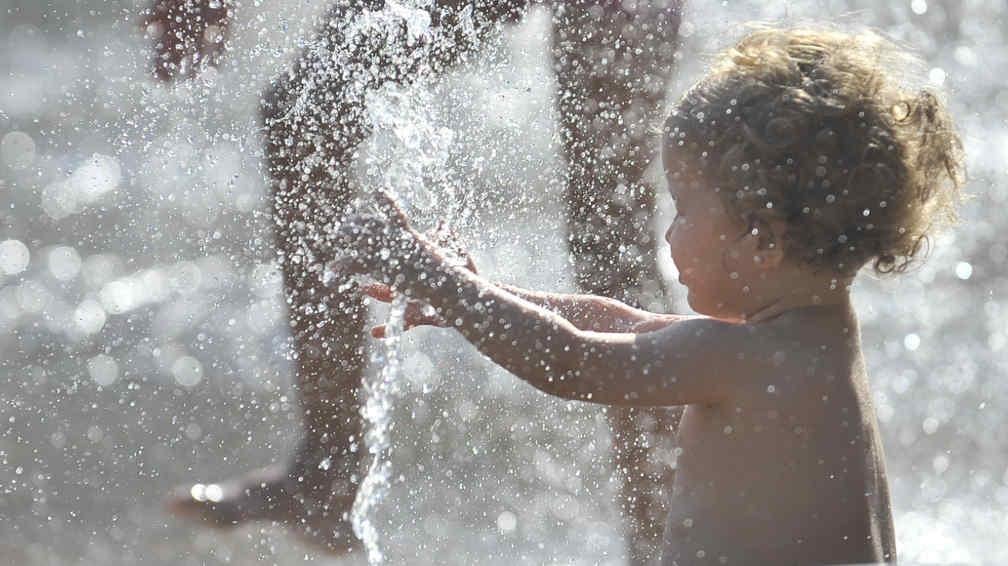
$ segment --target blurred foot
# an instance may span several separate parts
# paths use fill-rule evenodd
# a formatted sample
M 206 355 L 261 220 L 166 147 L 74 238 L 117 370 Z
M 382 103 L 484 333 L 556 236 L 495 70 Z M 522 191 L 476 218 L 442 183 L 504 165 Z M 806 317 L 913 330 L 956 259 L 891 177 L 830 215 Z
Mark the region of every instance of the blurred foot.
M 296 456 L 291 463 L 270 466 L 218 483 L 198 483 L 177 487 L 165 500 L 166 510 L 178 517 L 202 522 L 210 527 L 229 528 L 253 521 L 269 521 L 283 525 L 304 541 L 329 553 L 342 554 L 354 550 L 359 544 L 352 531 L 349 518 L 355 495 L 355 486 L 346 478 L 333 476 L 343 475 L 324 458 L 309 468 L 306 464 L 306 458 Z

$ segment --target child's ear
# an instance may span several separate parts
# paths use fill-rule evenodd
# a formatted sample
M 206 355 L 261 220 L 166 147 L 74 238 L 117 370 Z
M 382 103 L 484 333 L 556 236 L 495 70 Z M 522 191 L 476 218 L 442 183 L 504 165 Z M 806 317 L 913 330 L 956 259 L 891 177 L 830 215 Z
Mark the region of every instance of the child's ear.
M 783 245 L 786 229 L 786 224 L 782 219 L 751 217 L 749 224 L 749 231 L 745 236 L 743 242 L 745 257 L 749 258 L 755 268 L 762 270 L 768 270 L 777 269 L 784 260 L 784 252 Z

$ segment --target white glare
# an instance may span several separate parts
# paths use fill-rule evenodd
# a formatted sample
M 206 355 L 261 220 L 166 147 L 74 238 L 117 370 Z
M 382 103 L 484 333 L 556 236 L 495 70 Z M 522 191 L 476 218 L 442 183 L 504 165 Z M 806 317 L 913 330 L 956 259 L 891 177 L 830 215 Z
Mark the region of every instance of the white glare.
M 500 513 L 497 519 L 497 525 L 501 532 L 506 533 L 514 531 L 517 525 L 517 519 L 515 515 L 508 511 Z
M 198 360 L 190 356 L 181 356 L 173 364 L 171 370 L 175 380 L 180 385 L 186 387 L 192 387 L 198 384 L 203 378 L 203 366 Z
M 50 250 L 47 257 L 49 270 L 53 277 L 59 280 L 66 281 L 74 279 L 79 274 L 82 263 L 81 257 L 73 247 L 65 246 L 59 246 Z
M 961 261 L 956 264 L 955 269 L 955 273 L 958 278 L 962 280 L 969 280 L 973 273 L 973 268 L 971 264 L 965 261 Z
M 96 384 L 106 387 L 118 380 L 119 370 L 118 364 L 114 358 L 105 354 L 99 354 L 89 360 L 87 365 L 89 374 Z
M 35 161 L 36 146 L 34 141 L 31 136 L 23 132 L 17 131 L 5 134 L 0 141 L 0 161 L 7 166 L 13 169 L 23 169 L 28 167 Z
M 74 315 L 74 320 L 78 329 L 85 334 L 92 334 L 98 332 L 104 325 L 106 321 L 106 312 L 98 302 L 92 299 L 86 299 L 77 306 Z
M 14 275 L 22 272 L 26 270 L 29 264 L 30 258 L 30 253 L 28 248 L 25 244 L 18 240 L 13 239 L 0 242 L 0 271 L 8 275 Z
M 122 176 L 121 168 L 117 160 L 112 157 L 95 153 L 90 160 L 81 165 L 70 177 L 68 184 L 73 191 L 80 196 L 80 201 L 91 202 L 104 194 L 117 188 Z
M 918 349 L 921 343 L 920 337 L 915 333 L 910 333 L 905 336 L 903 342 L 906 349 L 910 351 L 914 351 Z

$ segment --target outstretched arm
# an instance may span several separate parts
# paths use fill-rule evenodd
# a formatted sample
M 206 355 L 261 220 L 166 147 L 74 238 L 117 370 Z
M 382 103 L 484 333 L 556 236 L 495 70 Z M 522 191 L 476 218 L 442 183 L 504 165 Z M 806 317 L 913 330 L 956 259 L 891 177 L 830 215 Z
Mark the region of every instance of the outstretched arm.
M 638 333 L 658 330 L 687 317 L 654 313 L 634 308 L 614 299 L 586 294 L 567 294 L 533 291 L 507 284 L 495 283 L 496 286 L 515 296 L 554 313 L 567 320 L 578 329 L 599 332 L 621 333 L 632 332 Z M 427 325 L 443 327 L 447 325 L 444 320 L 421 301 L 413 300 L 407 306 L 405 316 L 405 329 Z M 379 284 L 368 284 L 361 288 L 366 295 L 383 302 L 390 302 L 395 296 L 390 286 Z M 385 337 L 384 324 L 372 328 L 372 335 L 378 338 Z
M 599 332 L 647 332 L 657 330 L 682 319 L 683 316 L 660 314 L 634 308 L 617 300 L 589 294 L 570 294 L 534 291 L 508 284 L 496 283 L 498 287 L 522 299 L 553 312 L 566 319 L 578 329 Z M 441 249 L 445 249 L 471 272 L 478 273 L 475 262 L 456 234 L 445 223 L 439 223 L 438 227 L 424 234 L 427 239 Z M 404 319 L 406 329 L 421 325 L 446 326 L 445 322 L 423 302 L 414 300 L 407 304 Z M 362 290 L 366 295 L 383 302 L 389 302 L 395 297 L 391 287 L 378 283 L 363 285 Z M 379 338 L 385 335 L 384 324 L 372 328 L 372 335 Z
M 685 318 L 681 316 L 655 313 L 632 307 L 615 299 L 587 294 L 567 294 L 533 291 L 507 284 L 497 284 L 500 288 L 516 296 L 553 312 L 565 318 L 580 330 L 617 333 L 632 332 L 647 332 L 659 329 Z
M 706 318 L 683 318 L 659 331 L 640 333 L 605 333 L 580 330 L 562 317 L 493 285 L 474 274 L 438 263 L 436 253 L 427 252 L 428 257 L 412 262 L 425 267 L 405 279 L 408 292 L 428 302 L 470 342 L 495 362 L 542 391 L 561 397 L 613 405 L 670 405 L 723 401 L 740 384 L 735 382 L 741 371 L 739 359 L 733 352 L 745 349 L 746 331 L 742 326 Z M 433 285 L 422 284 L 422 272 Z
M 616 334 L 579 330 L 568 320 L 490 283 L 472 272 L 451 264 L 435 245 L 410 228 L 407 219 L 390 204 L 389 220 L 372 217 L 359 217 L 346 222 L 340 232 L 355 256 L 340 262 L 341 267 L 372 274 L 393 282 L 406 294 L 430 304 L 444 320 L 493 361 L 539 389 L 556 396 L 616 405 L 673 405 L 724 400 L 741 385 L 742 363 L 753 364 L 746 356 L 752 342 L 751 327 L 705 318 L 682 319 L 657 332 Z

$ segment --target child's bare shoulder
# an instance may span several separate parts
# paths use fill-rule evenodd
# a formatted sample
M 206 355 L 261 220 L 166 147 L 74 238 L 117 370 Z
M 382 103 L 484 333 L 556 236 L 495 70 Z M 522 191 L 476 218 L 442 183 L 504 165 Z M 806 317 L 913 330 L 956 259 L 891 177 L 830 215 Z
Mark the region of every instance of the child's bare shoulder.
M 802 313 L 787 313 L 771 320 L 747 325 L 746 333 L 750 338 L 749 343 L 741 346 L 748 361 L 741 369 L 749 373 L 744 382 L 748 385 L 738 390 L 739 402 L 755 402 L 803 404 L 816 401 L 838 385 L 849 381 L 857 366 L 859 347 L 855 328 L 845 320 L 825 315 Z

